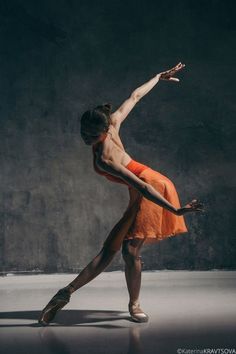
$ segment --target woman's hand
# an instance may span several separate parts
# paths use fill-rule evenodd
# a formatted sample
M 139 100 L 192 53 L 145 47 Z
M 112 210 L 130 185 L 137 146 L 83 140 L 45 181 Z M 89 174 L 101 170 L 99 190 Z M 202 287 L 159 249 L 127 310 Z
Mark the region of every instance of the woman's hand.
M 180 62 L 174 67 L 166 71 L 162 72 L 158 74 L 160 80 L 173 81 L 179 82 L 180 80 L 177 78 L 172 77 L 179 71 L 185 67 L 185 64 L 183 64 Z
M 196 199 L 194 199 L 189 203 L 185 205 L 185 206 L 178 209 L 176 215 L 183 215 L 190 212 L 205 212 L 203 203 Z

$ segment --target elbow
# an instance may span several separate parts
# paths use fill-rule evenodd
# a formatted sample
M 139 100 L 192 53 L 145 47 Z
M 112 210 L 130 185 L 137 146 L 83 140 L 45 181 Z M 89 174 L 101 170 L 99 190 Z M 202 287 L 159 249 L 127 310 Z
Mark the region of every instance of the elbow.
M 140 187 L 139 185 L 139 191 L 144 197 L 148 198 L 149 195 L 150 197 L 150 185 L 148 183 L 144 182 Z
M 147 183 L 142 181 L 142 183 L 138 182 L 139 183 L 132 181 L 130 181 L 130 179 L 126 181 L 130 183 L 130 187 L 131 186 L 135 189 L 143 196 L 147 198 L 149 193 L 147 188 L 148 184 Z
M 132 94 L 131 95 L 132 100 L 133 99 L 136 104 L 141 98 L 140 94 L 139 94 L 135 91 L 134 90 Z

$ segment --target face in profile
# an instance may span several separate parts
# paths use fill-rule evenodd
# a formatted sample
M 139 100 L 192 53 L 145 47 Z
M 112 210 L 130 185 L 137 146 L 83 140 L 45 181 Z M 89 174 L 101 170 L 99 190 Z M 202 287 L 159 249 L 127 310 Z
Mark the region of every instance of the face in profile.
M 99 106 L 92 110 L 88 110 L 84 112 L 81 118 L 81 125 L 80 130 L 81 136 L 86 145 L 92 145 L 104 140 L 103 139 L 107 136 L 107 134 L 110 124 L 110 119 L 108 115 L 107 108 L 105 111 L 103 106 Z
M 92 145 L 101 141 L 105 138 L 107 134 L 106 131 L 102 130 L 103 131 L 89 130 L 84 129 L 82 130 L 81 131 L 81 136 L 84 141 L 86 145 Z

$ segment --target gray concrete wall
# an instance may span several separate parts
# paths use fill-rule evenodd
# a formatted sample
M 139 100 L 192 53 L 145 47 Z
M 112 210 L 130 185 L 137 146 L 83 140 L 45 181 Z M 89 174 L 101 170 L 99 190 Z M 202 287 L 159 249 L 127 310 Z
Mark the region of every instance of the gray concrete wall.
M 97 254 L 114 223 L 118 221 L 128 203 L 128 192 L 125 186 L 111 183 L 93 171 L 91 147 L 85 146 L 76 131 L 76 119 L 87 109 L 103 102 L 112 102 L 114 109 L 137 87 L 159 72 L 165 70 L 181 61 L 186 64 L 186 68 L 178 76 L 181 80 L 178 84 L 163 81 L 141 100 L 123 124 L 121 134 L 126 148 L 133 158 L 152 167 L 167 176 L 175 183 L 182 205 L 196 197 L 204 201 L 208 209 L 206 215 L 190 214 L 185 217 L 190 232 L 143 248 L 143 257 L 146 269 L 188 269 L 235 268 L 236 262 L 234 230 L 235 210 L 235 179 L 233 175 L 235 164 L 234 156 L 235 146 L 235 24 L 233 12 L 235 6 L 233 1 L 153 1 L 149 3 L 130 1 L 121 2 L 53 1 L 19 1 L 0 1 L 0 32 L 1 45 L 0 66 L 0 231 L 0 258 L 2 271 L 40 270 L 49 272 L 76 271 L 82 268 Z M 120 269 L 123 265 L 120 253 L 108 269 Z

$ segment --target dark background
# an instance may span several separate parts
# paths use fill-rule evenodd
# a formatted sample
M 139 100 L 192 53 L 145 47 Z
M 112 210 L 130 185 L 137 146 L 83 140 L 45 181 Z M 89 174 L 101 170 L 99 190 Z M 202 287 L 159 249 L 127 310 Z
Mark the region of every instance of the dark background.
M 111 102 L 114 110 L 139 86 L 161 71 L 168 69 L 180 61 L 187 65 L 178 75 L 180 83 L 162 81 L 138 103 L 121 127 L 121 136 L 128 153 L 135 159 L 152 167 L 170 178 L 176 186 L 182 205 L 196 197 L 205 202 L 207 214 L 189 214 L 184 217 L 190 232 L 143 247 L 144 269 L 236 269 L 235 226 L 235 172 L 235 65 L 236 29 L 234 1 L 129 1 L 107 1 L 46 0 L 34 1 L 0 1 L 0 71 L 0 228 L 1 232 L 0 249 L 1 271 L 37 271 L 56 272 L 77 271 L 86 265 L 100 250 L 104 241 L 112 227 L 121 217 L 128 203 L 128 191 L 126 186 L 111 183 L 93 171 L 91 147 L 85 145 L 77 132 L 76 119 L 86 110 L 102 103 Z M 107 270 L 123 269 L 122 257 L 119 253 Z

